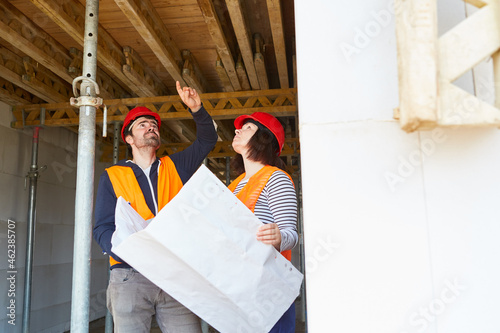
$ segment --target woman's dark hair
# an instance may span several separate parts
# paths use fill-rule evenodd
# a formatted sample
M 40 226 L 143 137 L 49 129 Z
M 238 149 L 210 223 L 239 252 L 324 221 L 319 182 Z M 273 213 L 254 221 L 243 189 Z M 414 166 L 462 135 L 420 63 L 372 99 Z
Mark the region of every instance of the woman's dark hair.
M 266 165 L 275 166 L 285 171 L 285 164 L 281 158 L 277 155 L 277 151 L 279 151 L 279 147 L 277 139 L 271 131 L 257 121 L 249 120 L 246 123 L 250 122 L 256 125 L 258 128 L 247 144 L 248 148 L 248 158 L 253 161 L 260 162 Z M 232 158 L 231 164 L 231 168 L 239 174 L 245 172 L 244 167 L 243 158 L 241 154 L 238 154 Z

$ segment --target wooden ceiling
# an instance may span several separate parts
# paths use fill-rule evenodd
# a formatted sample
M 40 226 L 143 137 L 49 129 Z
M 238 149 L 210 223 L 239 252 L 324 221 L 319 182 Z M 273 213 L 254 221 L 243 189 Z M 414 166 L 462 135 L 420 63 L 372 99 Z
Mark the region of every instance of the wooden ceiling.
M 230 145 L 234 131 L 233 121 L 238 115 L 258 111 L 270 112 L 279 117 L 285 127 L 287 142 L 284 155 L 291 172 L 297 171 L 298 141 L 296 92 L 294 6 L 293 0 L 100 0 L 99 5 L 98 60 L 97 82 L 108 109 L 107 123 L 122 121 L 127 111 L 137 105 L 145 105 L 159 113 L 164 124 L 162 152 L 173 153 L 195 139 L 194 123 L 176 95 L 175 80 L 195 88 L 200 92 L 205 106 L 217 123 L 220 142 L 210 157 L 211 170 L 225 170 L 225 157 L 233 155 Z M 81 75 L 85 9 L 85 0 L 0 0 L 0 100 L 12 105 L 15 119 L 12 126 L 18 128 L 29 126 L 64 126 L 75 131 L 78 124 L 78 110 L 69 106 L 69 98 L 73 96 L 71 84 L 74 78 Z M 106 160 L 110 156 L 112 137 L 112 124 L 109 138 L 100 138 Z M 102 110 L 98 110 L 97 119 L 102 122 Z

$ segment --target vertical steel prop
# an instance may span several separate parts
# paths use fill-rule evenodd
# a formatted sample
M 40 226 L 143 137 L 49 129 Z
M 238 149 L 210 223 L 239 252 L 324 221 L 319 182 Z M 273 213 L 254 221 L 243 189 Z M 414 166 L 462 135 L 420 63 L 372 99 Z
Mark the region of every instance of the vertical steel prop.
M 113 149 L 113 164 L 117 164 L 119 160 L 119 150 L 120 134 L 120 130 L 121 126 L 120 122 L 115 121 L 114 124 L 114 128 Z M 105 333 L 112 333 L 113 331 L 113 319 L 111 313 L 107 309 L 105 320 Z M 108 280 L 109 278 L 109 270 L 108 268 Z M 109 266 L 109 262 L 108 260 L 108 264 Z
M 46 167 L 44 166 L 39 170 L 37 165 L 38 161 L 38 153 L 39 133 L 40 127 L 34 127 L 33 132 L 32 147 L 31 164 L 30 169 L 26 177 L 29 181 L 29 200 L 28 217 L 27 230 L 26 253 L 25 275 L 23 304 L 22 327 L 23 333 L 30 332 L 31 291 L 33 263 L 33 252 L 35 228 L 37 180 L 39 176 L 39 172 Z
M 230 174 L 230 157 L 226 157 L 226 186 L 229 186 L 230 184 L 231 179 Z
M 84 50 L 82 76 L 75 79 L 73 83 L 73 91 L 76 98 L 71 98 L 71 104 L 79 108 L 78 154 L 77 161 L 77 181 L 76 188 L 74 245 L 72 292 L 71 317 L 71 333 L 88 333 L 89 323 L 90 275 L 92 215 L 93 210 L 95 143 L 96 128 L 95 130 L 96 110 L 102 103 L 102 99 L 96 97 L 99 93 L 99 89 L 95 81 L 97 62 L 97 41 L 99 0 L 86 0 Z M 80 80 L 80 97 L 77 93 L 76 84 Z

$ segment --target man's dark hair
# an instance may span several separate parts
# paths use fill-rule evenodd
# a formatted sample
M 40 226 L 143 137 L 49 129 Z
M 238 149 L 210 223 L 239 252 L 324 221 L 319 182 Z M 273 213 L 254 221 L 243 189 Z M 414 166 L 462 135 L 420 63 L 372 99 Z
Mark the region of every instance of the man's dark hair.
M 272 132 L 264 126 L 258 122 L 253 120 L 248 120 L 246 123 L 250 122 L 256 125 L 258 129 L 250 139 L 247 144 L 248 150 L 248 158 L 253 161 L 260 162 L 266 165 L 275 166 L 285 171 L 285 164 L 277 154 L 279 147 L 278 141 Z M 239 174 L 245 172 L 244 167 L 243 158 L 241 154 L 238 154 L 232 158 L 231 165 L 232 169 L 236 171 Z

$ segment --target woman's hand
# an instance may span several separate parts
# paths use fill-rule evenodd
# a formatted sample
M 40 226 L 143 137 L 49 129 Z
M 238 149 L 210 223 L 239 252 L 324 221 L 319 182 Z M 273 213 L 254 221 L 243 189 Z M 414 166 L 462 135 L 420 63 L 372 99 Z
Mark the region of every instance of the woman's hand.
M 190 108 L 193 113 L 197 112 L 201 107 L 201 99 L 199 95 L 196 91 L 195 89 L 188 87 L 181 88 L 179 81 L 176 81 L 176 88 L 178 92 L 179 95 L 184 103 Z
M 281 241 L 281 234 L 278 225 L 275 223 L 268 223 L 270 224 L 265 224 L 259 227 L 258 231 L 257 232 L 257 240 L 258 240 L 266 244 L 270 244 L 274 246 L 278 251 L 280 251 Z

